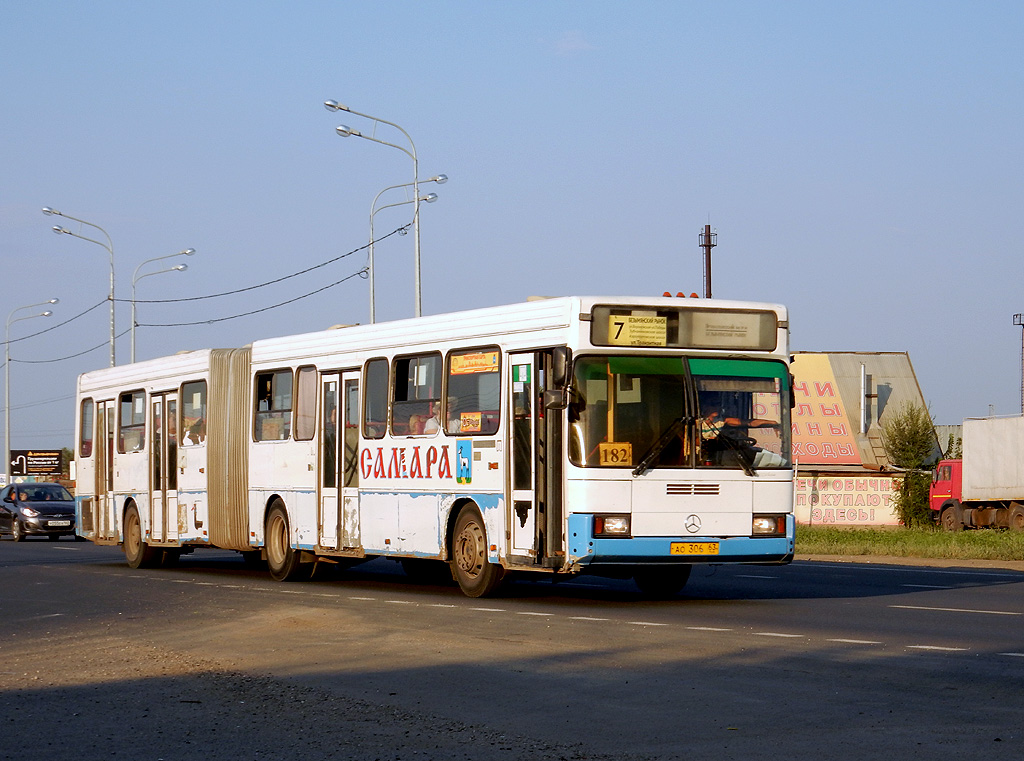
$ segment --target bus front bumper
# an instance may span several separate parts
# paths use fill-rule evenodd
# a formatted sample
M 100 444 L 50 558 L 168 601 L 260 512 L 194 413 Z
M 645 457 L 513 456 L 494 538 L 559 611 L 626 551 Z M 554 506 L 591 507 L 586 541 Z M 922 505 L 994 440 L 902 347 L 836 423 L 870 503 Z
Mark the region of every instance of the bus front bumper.
M 786 535 L 761 537 L 741 536 L 722 537 L 702 536 L 617 537 L 613 538 L 595 537 L 593 533 L 594 516 L 587 514 L 571 514 L 568 519 L 568 536 L 569 565 L 579 570 L 604 565 L 655 565 L 735 563 L 783 564 L 793 560 L 795 541 L 795 520 L 793 515 L 786 516 Z

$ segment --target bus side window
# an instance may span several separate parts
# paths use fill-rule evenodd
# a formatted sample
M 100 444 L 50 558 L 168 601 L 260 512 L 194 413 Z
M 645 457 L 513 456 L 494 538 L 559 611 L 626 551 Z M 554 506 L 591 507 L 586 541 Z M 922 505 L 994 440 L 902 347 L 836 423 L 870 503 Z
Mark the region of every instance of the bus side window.
M 388 361 L 384 359 L 371 359 L 366 364 L 364 375 L 364 380 L 363 437 L 370 439 L 382 439 L 386 433 L 389 386 L 388 379 Z
M 290 369 L 255 374 L 255 399 L 257 404 L 254 422 L 254 436 L 257 441 L 284 440 L 290 437 L 291 430 L 293 377 Z
M 206 433 L 206 412 L 207 388 L 206 381 L 195 381 L 184 383 L 181 388 L 181 404 L 182 424 L 179 430 L 182 432 L 180 444 L 185 447 L 197 445 L 205 441 Z
M 92 454 L 94 434 L 94 404 L 92 398 L 82 399 L 80 413 L 80 428 L 79 455 L 83 458 L 89 458 Z
M 497 432 L 500 418 L 500 351 L 498 347 L 451 352 L 448 357 L 447 376 L 447 400 L 445 420 L 445 430 L 449 435 L 476 434 L 493 434 Z
M 392 434 L 397 435 L 435 434 L 439 429 L 441 377 L 441 357 L 439 353 L 396 358 L 394 365 L 394 382 L 392 412 Z
M 140 390 L 122 393 L 119 398 L 118 453 L 136 452 L 143 449 L 145 438 L 145 392 Z

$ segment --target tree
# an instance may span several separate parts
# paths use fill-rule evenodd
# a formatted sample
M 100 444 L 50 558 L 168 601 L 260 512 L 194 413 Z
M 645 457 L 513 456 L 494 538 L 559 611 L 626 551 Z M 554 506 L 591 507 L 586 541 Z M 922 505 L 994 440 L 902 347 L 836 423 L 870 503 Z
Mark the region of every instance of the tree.
M 958 437 L 955 437 L 953 433 L 950 433 L 948 439 L 947 446 L 944 455 L 945 459 L 962 459 L 962 439 Z
M 931 479 L 930 467 L 934 462 L 938 453 L 937 440 L 933 422 L 927 409 L 920 405 L 905 401 L 897 413 L 883 426 L 883 441 L 886 453 L 892 465 L 905 472 L 894 497 L 897 516 L 906 527 L 932 525 L 931 515 L 928 503 L 928 492 Z

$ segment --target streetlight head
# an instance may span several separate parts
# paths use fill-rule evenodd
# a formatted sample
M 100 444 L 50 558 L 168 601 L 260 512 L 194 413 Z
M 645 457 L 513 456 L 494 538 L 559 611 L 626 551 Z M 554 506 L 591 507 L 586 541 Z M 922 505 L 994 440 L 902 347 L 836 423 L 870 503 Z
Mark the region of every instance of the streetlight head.
M 46 215 L 61 215 L 60 212 L 50 207 L 43 207 L 42 212 Z
M 185 271 L 189 268 L 187 264 L 180 264 L 173 267 L 172 266 L 172 270 L 177 271 Z
M 48 311 L 45 311 L 41 312 L 39 316 L 44 317 L 48 317 L 52 316 L 52 311 L 46 310 Z
M 354 136 L 361 137 L 361 133 L 359 131 L 349 127 L 345 125 L 341 125 L 336 128 L 336 133 L 343 137 Z
M 72 234 L 70 230 L 60 226 L 53 226 L 52 229 L 55 233 L 62 234 Z
M 448 180 L 448 176 L 444 174 L 440 174 L 430 179 L 438 184 L 445 184 Z
M 52 304 L 57 304 L 59 303 L 59 299 L 58 298 L 49 299 L 47 303 Z
M 179 253 L 183 255 L 190 256 L 196 253 L 195 249 L 191 248 L 188 248 Z
M 349 111 L 348 107 L 333 100 L 328 100 L 324 102 L 325 108 L 330 111 L 335 112 L 340 110 L 343 111 Z
M 435 193 L 429 193 L 420 200 L 426 203 L 433 203 L 438 199 L 438 195 Z

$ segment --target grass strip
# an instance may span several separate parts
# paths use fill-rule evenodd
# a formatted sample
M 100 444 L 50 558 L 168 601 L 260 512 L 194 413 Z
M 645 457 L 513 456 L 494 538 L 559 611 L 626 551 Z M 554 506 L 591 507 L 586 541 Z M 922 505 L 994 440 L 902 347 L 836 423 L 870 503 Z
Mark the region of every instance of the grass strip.
M 1006 560 L 1024 560 L 1024 532 L 1014 532 L 1003 530 L 975 530 L 956 532 L 948 532 L 930 528 L 844 528 L 798 525 L 796 531 L 796 553 L 808 555 L 869 555 L 949 559 Z

